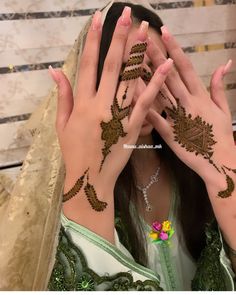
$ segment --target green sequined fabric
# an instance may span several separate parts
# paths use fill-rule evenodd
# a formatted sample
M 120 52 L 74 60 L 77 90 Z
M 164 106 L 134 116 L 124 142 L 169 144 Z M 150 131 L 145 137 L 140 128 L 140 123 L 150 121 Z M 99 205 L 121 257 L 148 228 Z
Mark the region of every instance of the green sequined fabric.
M 202 252 L 197 264 L 197 270 L 193 280 L 192 281 L 192 291 L 227 291 L 226 280 L 226 275 L 222 265 L 220 261 L 220 253 L 222 248 L 222 244 L 216 222 L 214 221 L 206 227 L 206 247 Z
M 48 286 L 48 291 L 98 291 L 102 290 L 109 291 L 144 291 L 161 290 L 161 289 L 157 282 L 151 280 L 139 281 L 134 281 L 131 272 L 121 272 L 112 276 L 108 275 L 100 276 L 88 267 L 86 260 L 82 252 L 70 239 L 67 235 L 63 227 L 61 227 L 59 238 L 59 243 L 57 248 L 56 259 Z

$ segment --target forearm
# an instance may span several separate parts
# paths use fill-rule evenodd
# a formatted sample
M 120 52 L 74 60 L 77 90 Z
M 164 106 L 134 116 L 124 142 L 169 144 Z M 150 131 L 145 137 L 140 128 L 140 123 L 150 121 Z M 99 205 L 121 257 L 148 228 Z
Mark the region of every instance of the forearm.
M 81 189 L 74 197 L 67 201 L 63 203 L 63 212 L 67 218 L 87 228 L 107 240 L 114 245 L 114 207 L 113 186 L 103 183 L 98 183 L 94 180 L 93 184 L 100 201 L 106 202 L 107 204 L 106 208 L 102 211 L 98 212 L 92 208 L 85 194 L 84 189 Z M 68 191 L 75 184 L 76 178 L 71 175 L 67 175 L 65 179 L 64 188 L 64 193 Z

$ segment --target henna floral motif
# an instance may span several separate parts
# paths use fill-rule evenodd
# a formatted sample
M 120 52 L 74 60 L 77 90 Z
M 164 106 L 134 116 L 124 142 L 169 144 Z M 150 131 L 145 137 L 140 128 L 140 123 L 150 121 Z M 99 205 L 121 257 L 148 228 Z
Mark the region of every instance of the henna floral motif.
M 119 106 L 118 102 L 116 97 L 113 104 L 111 107 L 112 119 L 108 122 L 101 121 L 100 125 L 102 129 L 102 133 L 101 137 L 105 142 L 104 146 L 102 150 L 103 158 L 100 166 L 100 170 L 98 171 L 101 171 L 104 162 L 107 156 L 111 151 L 110 149 L 112 145 L 116 144 L 118 141 L 119 137 L 124 137 L 128 134 L 124 131 L 123 126 L 121 120 L 128 116 L 130 111 L 130 106 L 124 107 L 125 108 L 119 107 Z M 124 95 L 123 94 L 123 98 L 122 105 L 125 98 L 126 100 L 126 96 L 127 88 L 126 91 Z
M 108 203 L 100 201 L 97 197 L 96 190 L 95 192 L 94 186 L 89 183 L 89 172 L 88 174 L 89 169 L 90 168 L 88 168 L 81 177 L 77 180 L 75 184 L 67 193 L 63 195 L 63 202 L 65 202 L 69 200 L 77 194 L 81 189 L 84 183 L 84 178 L 87 173 L 87 182 L 84 188 L 85 194 L 92 208 L 97 211 L 102 211 L 106 208 L 107 204 Z
M 107 206 L 107 203 L 99 200 L 97 196 L 97 194 L 94 188 L 94 186 L 89 183 L 89 176 L 87 173 L 87 183 L 85 187 L 84 188 L 85 193 L 89 202 L 91 206 L 94 210 L 99 212 L 104 210 Z
M 61 201 L 65 202 L 69 200 L 73 197 L 79 192 L 82 187 L 84 182 L 84 178 L 87 172 L 88 172 L 88 168 L 81 177 L 77 180 L 75 184 L 68 192 L 63 195 L 63 200 Z

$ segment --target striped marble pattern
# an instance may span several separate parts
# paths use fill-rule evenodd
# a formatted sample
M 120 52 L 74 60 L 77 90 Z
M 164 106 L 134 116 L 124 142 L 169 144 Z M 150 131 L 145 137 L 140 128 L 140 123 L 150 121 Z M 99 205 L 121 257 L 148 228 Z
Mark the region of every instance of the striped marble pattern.
M 0 0 L 0 120 L 0 167 L 10 175 L 17 173 L 27 151 L 29 144 L 26 139 L 16 138 L 16 129 L 27 120 L 32 112 L 40 103 L 54 84 L 49 77 L 47 70 L 49 64 L 56 68 L 61 67 L 68 52 L 76 39 L 81 27 L 95 10 L 105 5 L 108 0 L 72 0 L 68 1 L 60 0 L 4 0 Z M 209 85 L 211 74 L 218 65 L 226 63 L 229 57 L 236 61 L 236 24 L 235 20 L 236 10 L 236 0 L 198 0 L 184 1 L 150 0 L 151 5 L 155 8 L 160 16 L 179 41 L 186 53 L 188 53 L 197 71 L 207 86 Z M 233 117 L 236 121 L 236 62 L 225 80 L 227 94 Z

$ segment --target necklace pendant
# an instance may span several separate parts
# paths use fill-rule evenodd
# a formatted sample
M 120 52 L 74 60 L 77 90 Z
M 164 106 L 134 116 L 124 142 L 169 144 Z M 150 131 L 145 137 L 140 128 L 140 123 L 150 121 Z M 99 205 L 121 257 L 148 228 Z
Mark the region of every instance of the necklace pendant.
M 152 206 L 150 204 L 146 206 L 146 211 L 148 212 L 152 211 Z

